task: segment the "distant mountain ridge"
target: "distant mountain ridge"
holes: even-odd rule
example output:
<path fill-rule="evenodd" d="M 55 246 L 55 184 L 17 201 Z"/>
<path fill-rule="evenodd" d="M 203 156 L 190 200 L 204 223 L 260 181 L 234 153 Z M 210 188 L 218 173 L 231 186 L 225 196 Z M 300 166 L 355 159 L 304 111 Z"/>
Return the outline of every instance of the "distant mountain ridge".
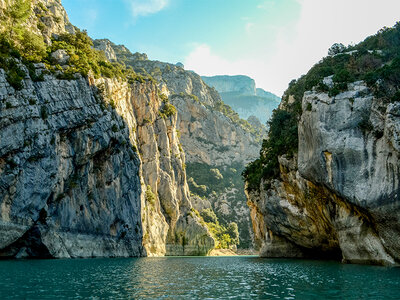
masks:
<path fill-rule="evenodd" d="M 225 75 L 219 75 L 215 76 L 210 77 L 206 76 L 202 76 L 203 81 L 204 81 L 209 85 L 214 88 L 220 93 L 232 92 L 236 92 L 245 95 L 256 95 L 256 84 L 253 78 L 243 75 L 237 75 L 233 76 Z"/>
<path fill-rule="evenodd" d="M 260 88 L 256 88 L 255 80 L 245 75 L 237 75 L 233 76 L 225 75 L 219 75 L 217 76 L 202 76 L 203 81 L 210 86 L 215 88 L 220 94 L 224 102 L 229 105 L 238 113 L 241 118 L 247 119 L 252 116 L 257 117 L 261 123 L 266 124 L 268 120 L 271 116 L 274 109 L 277 108 L 281 100 L 279 97 L 271 93 Z"/>

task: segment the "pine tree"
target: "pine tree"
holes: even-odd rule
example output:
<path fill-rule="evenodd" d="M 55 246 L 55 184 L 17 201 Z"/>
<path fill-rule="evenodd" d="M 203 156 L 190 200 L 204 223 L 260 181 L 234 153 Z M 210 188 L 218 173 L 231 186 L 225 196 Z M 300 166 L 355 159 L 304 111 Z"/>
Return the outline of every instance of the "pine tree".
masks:
<path fill-rule="evenodd" d="M 15 42 L 16 39 L 20 39 L 24 31 L 22 25 L 28 18 L 31 14 L 32 10 L 31 4 L 33 0 L 14 0 L 12 5 L 8 6 L 8 7 L 4 12 L 3 16 L 1 17 L 1 21 L 5 27 L 6 34 L 11 42 Z"/>

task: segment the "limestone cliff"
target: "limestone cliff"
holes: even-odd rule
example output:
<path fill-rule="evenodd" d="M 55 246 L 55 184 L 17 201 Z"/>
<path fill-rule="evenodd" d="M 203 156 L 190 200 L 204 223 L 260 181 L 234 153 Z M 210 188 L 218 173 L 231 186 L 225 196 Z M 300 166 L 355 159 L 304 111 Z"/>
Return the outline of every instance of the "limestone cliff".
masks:
<path fill-rule="evenodd" d="M 75 27 L 70 22 L 67 14 L 61 3 L 61 0 L 30 0 L 33 13 L 29 17 L 28 21 L 24 25 L 32 32 L 42 36 L 47 43 L 51 43 L 52 36 L 61 34 L 66 32 L 75 33 Z M 15 1 L 4 0 L 0 0 L 0 16 L 4 16 L 4 11 L 9 7 L 14 4 Z M 7 24 L 0 24 L 0 28 L 4 27 Z"/>
<path fill-rule="evenodd" d="M 279 158 L 280 170 L 280 178 L 272 181 L 269 188 L 264 187 L 265 181 L 258 192 L 249 192 L 248 196 L 254 228 L 259 245 L 262 246 L 261 255 L 269 257 L 313 257 L 338 258 L 351 262 L 366 262 L 392 264 L 399 259 L 399 242 L 396 237 L 399 233 L 399 200 L 398 196 L 399 172 L 398 168 L 399 162 L 398 142 L 394 137 L 400 133 L 398 126 L 400 121 L 398 113 L 399 104 L 390 104 L 382 114 L 377 102 L 363 83 L 359 82 L 349 86 L 349 91 L 332 98 L 325 93 L 309 92 L 303 96 L 303 112 L 299 125 L 299 158 L 288 159 L 283 156 Z M 365 133 L 357 126 L 364 118 L 368 118 L 383 135 L 378 138 L 374 132 Z M 313 107 L 311 111 L 305 110 L 310 103 Z"/>
<path fill-rule="evenodd" d="M 165 120 L 157 114 L 163 102 L 158 98 L 155 86 L 150 83 L 129 85 L 125 82 L 107 79 L 57 80 L 48 75 L 44 82 L 32 82 L 28 77 L 24 81 L 24 90 L 16 91 L 8 85 L 3 72 L 1 76 L 1 98 L 3 102 L 1 112 L 1 207 L 2 255 L 68 257 L 157 255 L 170 254 L 205 254 L 214 244 L 204 227 L 191 215 L 185 174 L 183 170 L 184 154 L 179 150 L 175 127 L 176 115 Z M 98 97 L 103 97 L 116 108 L 105 109 Z M 103 94 L 96 92 L 100 85 Z M 166 244 L 171 250 L 166 252 Z"/>
<path fill-rule="evenodd" d="M 265 133 L 265 128 L 258 123 L 255 127 L 240 119 L 236 113 L 229 106 L 225 105 L 217 91 L 205 84 L 199 75 L 175 65 L 147 60 L 137 60 L 132 64 L 137 72 L 142 68 L 157 79 L 160 88 L 169 98 L 170 102 L 177 108 L 178 114 L 177 127 L 179 131 L 181 143 L 187 158 L 186 166 L 191 192 L 206 198 L 205 205 L 194 206 L 199 212 L 211 206 L 221 223 L 227 226 L 231 222 L 235 222 L 239 225 L 240 241 L 239 247 L 246 248 L 252 248 L 252 238 L 249 215 L 240 175 L 245 165 L 258 155 L 258 147 Z M 215 169 L 220 173 L 220 177 L 214 174 Z M 196 188 L 202 185 L 202 189 Z"/>
<path fill-rule="evenodd" d="M 163 110 L 167 104 L 160 98 L 157 86 L 150 80 L 139 78 L 110 77 L 73 74 L 68 76 L 48 65 L 27 63 L 12 57 L 1 57 L 5 69 L 0 70 L 0 255 L 8 257 L 87 257 L 110 256 L 177 255 L 204 255 L 214 247 L 214 241 L 207 229 L 192 212 L 185 172 L 185 158 L 176 131 L 177 113 L 164 114 Z M 46 17 L 59 20 L 53 11 L 65 13 L 59 1 L 33 1 L 33 10 L 35 14 L 37 8 L 46 13 Z M 50 28 L 41 30 L 44 38 L 67 32 L 65 25 L 59 32 Z M 10 78 L 12 71 L 25 75 L 17 85 Z M 38 16 L 30 16 L 26 28 L 35 27 Z M 69 57 L 64 55 L 64 64 L 68 63 Z"/>
<path fill-rule="evenodd" d="M 399 35 L 397 26 L 366 40 L 356 48 L 355 54 L 344 53 L 334 57 L 328 57 L 318 64 L 305 76 L 291 83 L 278 112 L 274 114 L 272 132 L 263 147 L 260 159 L 252 164 L 246 171 L 248 200 L 257 244 L 261 247 L 261 256 L 272 257 L 320 257 L 341 260 L 354 263 L 398 264 L 400 260 L 400 200 L 399 195 L 400 173 L 399 166 L 400 104 L 396 93 L 400 83 L 391 75 L 398 72 L 392 60 L 389 43 L 385 57 L 380 52 L 364 49 L 376 38 L 385 41 L 392 34 Z M 322 76 L 328 63 L 335 75 L 326 77 Z M 313 77 L 321 71 L 320 83 Z M 363 68 L 370 72 L 365 75 Z M 338 67 L 337 61 L 343 64 Z M 283 144 L 276 144 L 283 140 Z"/>
<path fill-rule="evenodd" d="M 253 128 L 243 120 L 240 120 L 235 112 L 226 108 L 217 91 L 206 85 L 199 75 L 190 71 L 186 71 L 182 68 L 171 64 L 156 61 L 144 60 L 137 60 L 132 63 L 136 71 L 144 70 L 159 82 L 160 90 L 166 94 L 178 110 L 178 128 L 180 132 L 182 144 L 186 154 L 188 162 L 200 162 L 215 166 L 228 165 L 237 162 L 245 164 L 257 155 L 259 140 L 263 135 L 257 137 Z"/>
<path fill-rule="evenodd" d="M 109 54 L 110 57 L 116 56 L 119 61 L 133 67 L 136 72 L 146 76 L 150 75 L 156 79 L 162 95 L 170 101 L 177 109 L 177 132 L 180 136 L 180 141 L 186 156 L 186 171 L 188 175 L 191 193 L 205 197 L 204 201 L 197 202 L 198 197 L 192 195 L 192 200 L 198 203 L 193 207 L 199 211 L 211 207 L 216 213 L 221 222 L 227 225 L 232 221 L 238 223 L 241 237 L 241 245 L 245 248 L 252 247 L 252 239 L 249 215 L 240 174 L 246 164 L 258 155 L 258 147 L 265 133 L 265 128 L 258 122 L 252 122 L 254 126 L 243 120 L 228 106 L 224 104 L 216 90 L 206 85 L 199 75 L 191 71 L 187 71 L 179 64 L 175 65 L 162 62 L 149 60 L 145 54 L 131 54 L 123 45 L 116 45 L 106 40 L 98 40 L 94 43 L 104 49 L 110 44 L 115 51 Z M 222 177 L 214 178 L 212 171 L 218 169 Z"/>

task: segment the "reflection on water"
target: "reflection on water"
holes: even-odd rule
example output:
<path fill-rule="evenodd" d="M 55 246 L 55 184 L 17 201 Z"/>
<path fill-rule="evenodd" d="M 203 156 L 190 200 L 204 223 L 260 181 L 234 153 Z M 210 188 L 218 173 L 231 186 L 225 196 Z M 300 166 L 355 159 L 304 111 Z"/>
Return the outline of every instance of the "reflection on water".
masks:
<path fill-rule="evenodd" d="M 369 266 L 345 265 L 334 262 L 290 260 L 273 260 L 254 257 L 171 257 L 165 258 L 116 259 L 56 260 L 0 261 L 0 299 L 53 299 L 57 298 L 126 299 L 158 298 L 181 299 L 244 299 L 248 298 L 265 299 L 400 299 L 400 269 Z"/>

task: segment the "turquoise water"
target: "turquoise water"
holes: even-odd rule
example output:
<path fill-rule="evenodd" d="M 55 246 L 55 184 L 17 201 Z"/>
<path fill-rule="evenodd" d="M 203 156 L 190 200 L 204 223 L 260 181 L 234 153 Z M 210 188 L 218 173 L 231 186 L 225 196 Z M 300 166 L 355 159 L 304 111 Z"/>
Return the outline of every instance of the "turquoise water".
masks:
<path fill-rule="evenodd" d="M 326 299 L 400 299 L 400 269 L 371 266 L 347 265 L 334 262 L 318 261 L 263 259 L 255 257 L 172 257 L 164 258 L 114 259 L 44 260 L 0 261 L 0 299 L 130 299 L 157 298 L 178 299 Z"/>

